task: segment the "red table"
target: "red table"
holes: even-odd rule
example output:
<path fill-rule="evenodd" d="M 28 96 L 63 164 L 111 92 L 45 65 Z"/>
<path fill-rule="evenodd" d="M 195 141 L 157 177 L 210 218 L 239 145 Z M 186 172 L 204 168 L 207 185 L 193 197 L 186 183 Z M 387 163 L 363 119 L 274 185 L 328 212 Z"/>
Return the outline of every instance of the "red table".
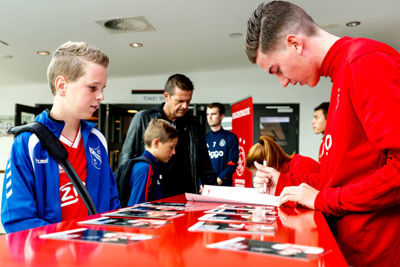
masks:
<path fill-rule="evenodd" d="M 64 241 L 38 238 L 43 234 L 83 227 L 76 222 L 81 220 L 74 220 L 0 236 L 0 262 L 2 267 L 9 266 L 144 266 L 199 266 L 206 267 L 219 266 L 297 266 L 348 266 L 322 214 L 318 211 L 302 210 L 291 208 L 280 209 L 275 236 L 269 236 L 257 234 L 247 235 L 201 232 L 188 232 L 188 228 L 197 222 L 199 217 L 204 215 L 204 211 L 220 205 L 215 203 L 195 203 L 200 205 L 198 209 L 191 211 L 186 211 L 184 216 L 173 219 L 173 222 L 157 229 L 142 229 L 115 227 L 107 229 L 123 232 L 145 233 L 158 235 L 159 237 L 126 246 L 122 245 L 84 242 Z M 234 238 L 239 236 L 259 240 L 323 247 L 327 252 L 318 258 L 311 260 L 303 260 L 280 257 L 271 255 L 240 252 L 217 249 L 206 248 L 207 244 Z M 179 202 L 186 203 L 185 195 L 181 195 L 161 200 L 165 202 Z"/>

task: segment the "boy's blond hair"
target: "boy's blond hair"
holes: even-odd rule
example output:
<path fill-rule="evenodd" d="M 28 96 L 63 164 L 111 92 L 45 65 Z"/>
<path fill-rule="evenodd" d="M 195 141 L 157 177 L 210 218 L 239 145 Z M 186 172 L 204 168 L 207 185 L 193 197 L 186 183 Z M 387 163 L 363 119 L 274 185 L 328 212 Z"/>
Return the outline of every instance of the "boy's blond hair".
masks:
<path fill-rule="evenodd" d="M 162 119 L 152 119 L 149 124 L 145 131 L 144 138 L 144 143 L 146 147 L 151 147 L 153 141 L 157 138 L 159 139 L 161 143 L 165 143 L 174 139 L 178 137 L 178 133 L 176 129 L 167 121 Z"/>
<path fill-rule="evenodd" d="M 109 59 L 107 55 L 106 55 L 97 48 L 93 46 L 91 46 L 84 42 L 74 42 L 68 41 L 56 49 L 47 70 L 47 76 L 50 87 L 53 95 L 56 95 L 55 80 L 57 76 L 64 76 L 66 80 L 72 82 L 77 80 L 84 75 L 85 69 L 85 65 L 89 62 L 95 63 L 103 66 L 107 68 L 109 63 Z"/>

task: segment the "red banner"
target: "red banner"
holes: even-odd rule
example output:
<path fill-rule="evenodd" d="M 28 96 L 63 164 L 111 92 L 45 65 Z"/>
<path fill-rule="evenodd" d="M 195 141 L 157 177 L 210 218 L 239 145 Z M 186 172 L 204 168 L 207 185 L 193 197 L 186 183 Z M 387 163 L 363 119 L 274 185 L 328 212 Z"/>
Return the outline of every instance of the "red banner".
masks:
<path fill-rule="evenodd" d="M 233 175 L 233 186 L 240 187 L 252 187 L 252 173 L 245 167 L 247 153 L 253 144 L 253 102 L 251 97 L 231 105 L 232 117 L 232 132 L 236 134 L 239 140 L 239 157 L 238 166 L 235 173 Z"/>

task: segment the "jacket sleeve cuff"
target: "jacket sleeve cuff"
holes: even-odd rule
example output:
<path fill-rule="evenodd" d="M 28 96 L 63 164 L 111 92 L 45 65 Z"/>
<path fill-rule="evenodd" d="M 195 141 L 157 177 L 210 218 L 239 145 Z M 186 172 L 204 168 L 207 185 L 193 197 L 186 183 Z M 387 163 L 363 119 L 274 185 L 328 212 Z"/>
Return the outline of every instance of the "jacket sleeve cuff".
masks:
<path fill-rule="evenodd" d="M 341 188 L 339 187 L 337 188 L 326 188 L 322 190 L 318 193 L 316 198 L 314 202 L 314 208 L 321 211 L 326 215 L 340 216 L 344 214 L 344 212 L 341 206 L 340 205 L 340 194 Z"/>

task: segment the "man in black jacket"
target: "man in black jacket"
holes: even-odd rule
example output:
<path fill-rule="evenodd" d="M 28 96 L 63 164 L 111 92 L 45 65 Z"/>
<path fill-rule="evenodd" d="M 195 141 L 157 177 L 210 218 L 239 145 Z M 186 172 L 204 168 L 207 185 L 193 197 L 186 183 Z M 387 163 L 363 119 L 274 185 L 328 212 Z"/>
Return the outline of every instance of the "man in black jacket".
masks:
<path fill-rule="evenodd" d="M 216 185 L 216 176 L 213 171 L 207 149 L 204 133 L 198 120 L 195 116 L 187 113 L 194 89 L 192 81 L 184 75 L 180 74 L 174 74 L 168 78 L 165 87 L 164 96 L 165 102 L 150 109 L 141 111 L 135 115 L 131 122 L 119 159 L 119 166 L 126 160 L 142 155 L 144 148 L 144 140 L 143 135 L 151 119 L 156 118 L 161 118 L 169 121 L 178 131 L 179 137 L 177 145 L 175 149 L 176 153 L 168 163 L 159 163 L 159 171 L 161 176 L 161 184 L 163 196 L 167 197 L 180 194 L 187 192 L 192 193 L 198 193 L 200 188 L 200 184 L 207 184 Z"/>

